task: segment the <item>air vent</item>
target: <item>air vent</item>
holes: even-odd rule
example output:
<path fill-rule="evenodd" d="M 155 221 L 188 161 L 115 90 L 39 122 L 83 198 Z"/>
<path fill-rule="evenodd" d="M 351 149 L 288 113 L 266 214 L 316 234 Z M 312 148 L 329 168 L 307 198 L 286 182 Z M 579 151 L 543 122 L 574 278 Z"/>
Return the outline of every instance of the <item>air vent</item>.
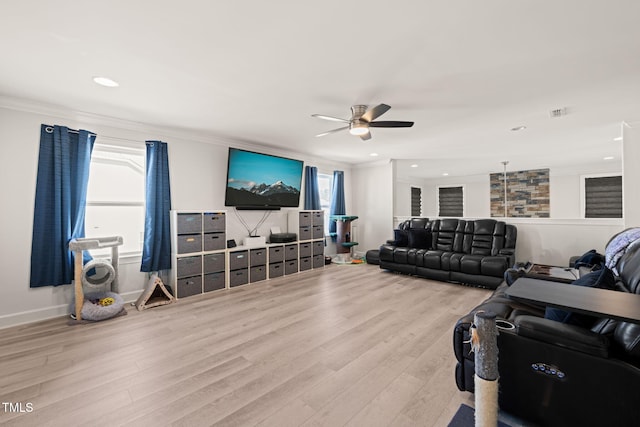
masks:
<path fill-rule="evenodd" d="M 550 111 L 550 117 L 552 118 L 556 118 L 564 116 L 568 113 L 566 113 L 566 108 L 557 108 L 559 109 L 554 109 Z"/>

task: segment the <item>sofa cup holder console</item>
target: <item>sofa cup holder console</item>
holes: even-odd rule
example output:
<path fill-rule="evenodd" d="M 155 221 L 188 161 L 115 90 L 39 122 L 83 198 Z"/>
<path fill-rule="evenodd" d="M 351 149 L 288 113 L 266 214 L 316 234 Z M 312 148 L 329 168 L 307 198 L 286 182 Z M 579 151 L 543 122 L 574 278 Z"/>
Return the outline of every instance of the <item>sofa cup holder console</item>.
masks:
<path fill-rule="evenodd" d="M 515 330 L 516 326 L 512 323 L 506 320 L 502 319 L 498 319 L 495 321 L 497 329 L 504 331 L 511 331 Z"/>

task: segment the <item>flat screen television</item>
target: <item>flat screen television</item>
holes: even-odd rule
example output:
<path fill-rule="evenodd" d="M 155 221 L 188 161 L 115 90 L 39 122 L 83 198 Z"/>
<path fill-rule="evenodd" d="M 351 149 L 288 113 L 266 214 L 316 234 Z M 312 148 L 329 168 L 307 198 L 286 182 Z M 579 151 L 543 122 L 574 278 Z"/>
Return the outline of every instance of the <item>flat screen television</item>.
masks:
<path fill-rule="evenodd" d="M 241 209 L 278 209 L 284 207 L 299 207 L 303 165 L 303 161 L 238 149 L 229 147 L 227 181 L 225 196 L 225 206 L 231 206 Z"/>

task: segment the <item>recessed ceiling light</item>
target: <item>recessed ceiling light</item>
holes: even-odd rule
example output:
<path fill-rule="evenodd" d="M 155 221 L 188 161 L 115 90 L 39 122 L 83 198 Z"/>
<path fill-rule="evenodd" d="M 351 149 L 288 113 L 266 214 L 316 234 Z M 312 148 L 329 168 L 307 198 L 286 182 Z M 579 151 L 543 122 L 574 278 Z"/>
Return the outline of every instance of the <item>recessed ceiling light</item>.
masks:
<path fill-rule="evenodd" d="M 613 160 L 614 158 L 614 156 L 607 156 L 602 158 L 604 159 L 602 160 Z"/>
<path fill-rule="evenodd" d="M 380 154 L 373 152 L 375 153 L 370 153 L 370 156 L 375 157 L 379 155 Z"/>
<path fill-rule="evenodd" d="M 527 126 L 522 125 L 520 126 L 519 126 L 511 128 L 511 131 L 521 131 L 527 128 L 525 127 Z"/>
<path fill-rule="evenodd" d="M 419 166 L 417 164 L 413 164 L 409 167 L 413 168 L 417 168 Z"/>
<path fill-rule="evenodd" d="M 446 172 L 445 172 L 441 174 L 444 176 L 448 176 L 450 174 Z"/>
<path fill-rule="evenodd" d="M 93 78 L 94 82 L 102 86 L 109 87 L 118 87 L 119 83 L 111 79 L 106 77 L 97 76 Z"/>
<path fill-rule="evenodd" d="M 619 137 L 614 138 L 614 141 L 622 141 L 623 139 L 621 136 Z"/>

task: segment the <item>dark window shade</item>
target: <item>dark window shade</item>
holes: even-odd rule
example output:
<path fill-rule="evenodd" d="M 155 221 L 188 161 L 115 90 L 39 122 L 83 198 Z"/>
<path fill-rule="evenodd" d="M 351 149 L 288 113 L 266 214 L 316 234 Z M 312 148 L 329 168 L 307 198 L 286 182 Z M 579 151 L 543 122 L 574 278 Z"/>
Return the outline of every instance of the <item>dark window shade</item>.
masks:
<path fill-rule="evenodd" d="M 462 217 L 464 204 L 463 195 L 463 187 L 445 187 L 439 188 L 439 217 Z"/>
<path fill-rule="evenodd" d="M 421 188 L 411 187 L 411 216 L 421 216 L 422 207 L 421 206 Z"/>
<path fill-rule="evenodd" d="M 585 218 L 622 218 L 623 211 L 622 200 L 622 176 L 611 176 L 607 177 L 585 178 Z"/>

